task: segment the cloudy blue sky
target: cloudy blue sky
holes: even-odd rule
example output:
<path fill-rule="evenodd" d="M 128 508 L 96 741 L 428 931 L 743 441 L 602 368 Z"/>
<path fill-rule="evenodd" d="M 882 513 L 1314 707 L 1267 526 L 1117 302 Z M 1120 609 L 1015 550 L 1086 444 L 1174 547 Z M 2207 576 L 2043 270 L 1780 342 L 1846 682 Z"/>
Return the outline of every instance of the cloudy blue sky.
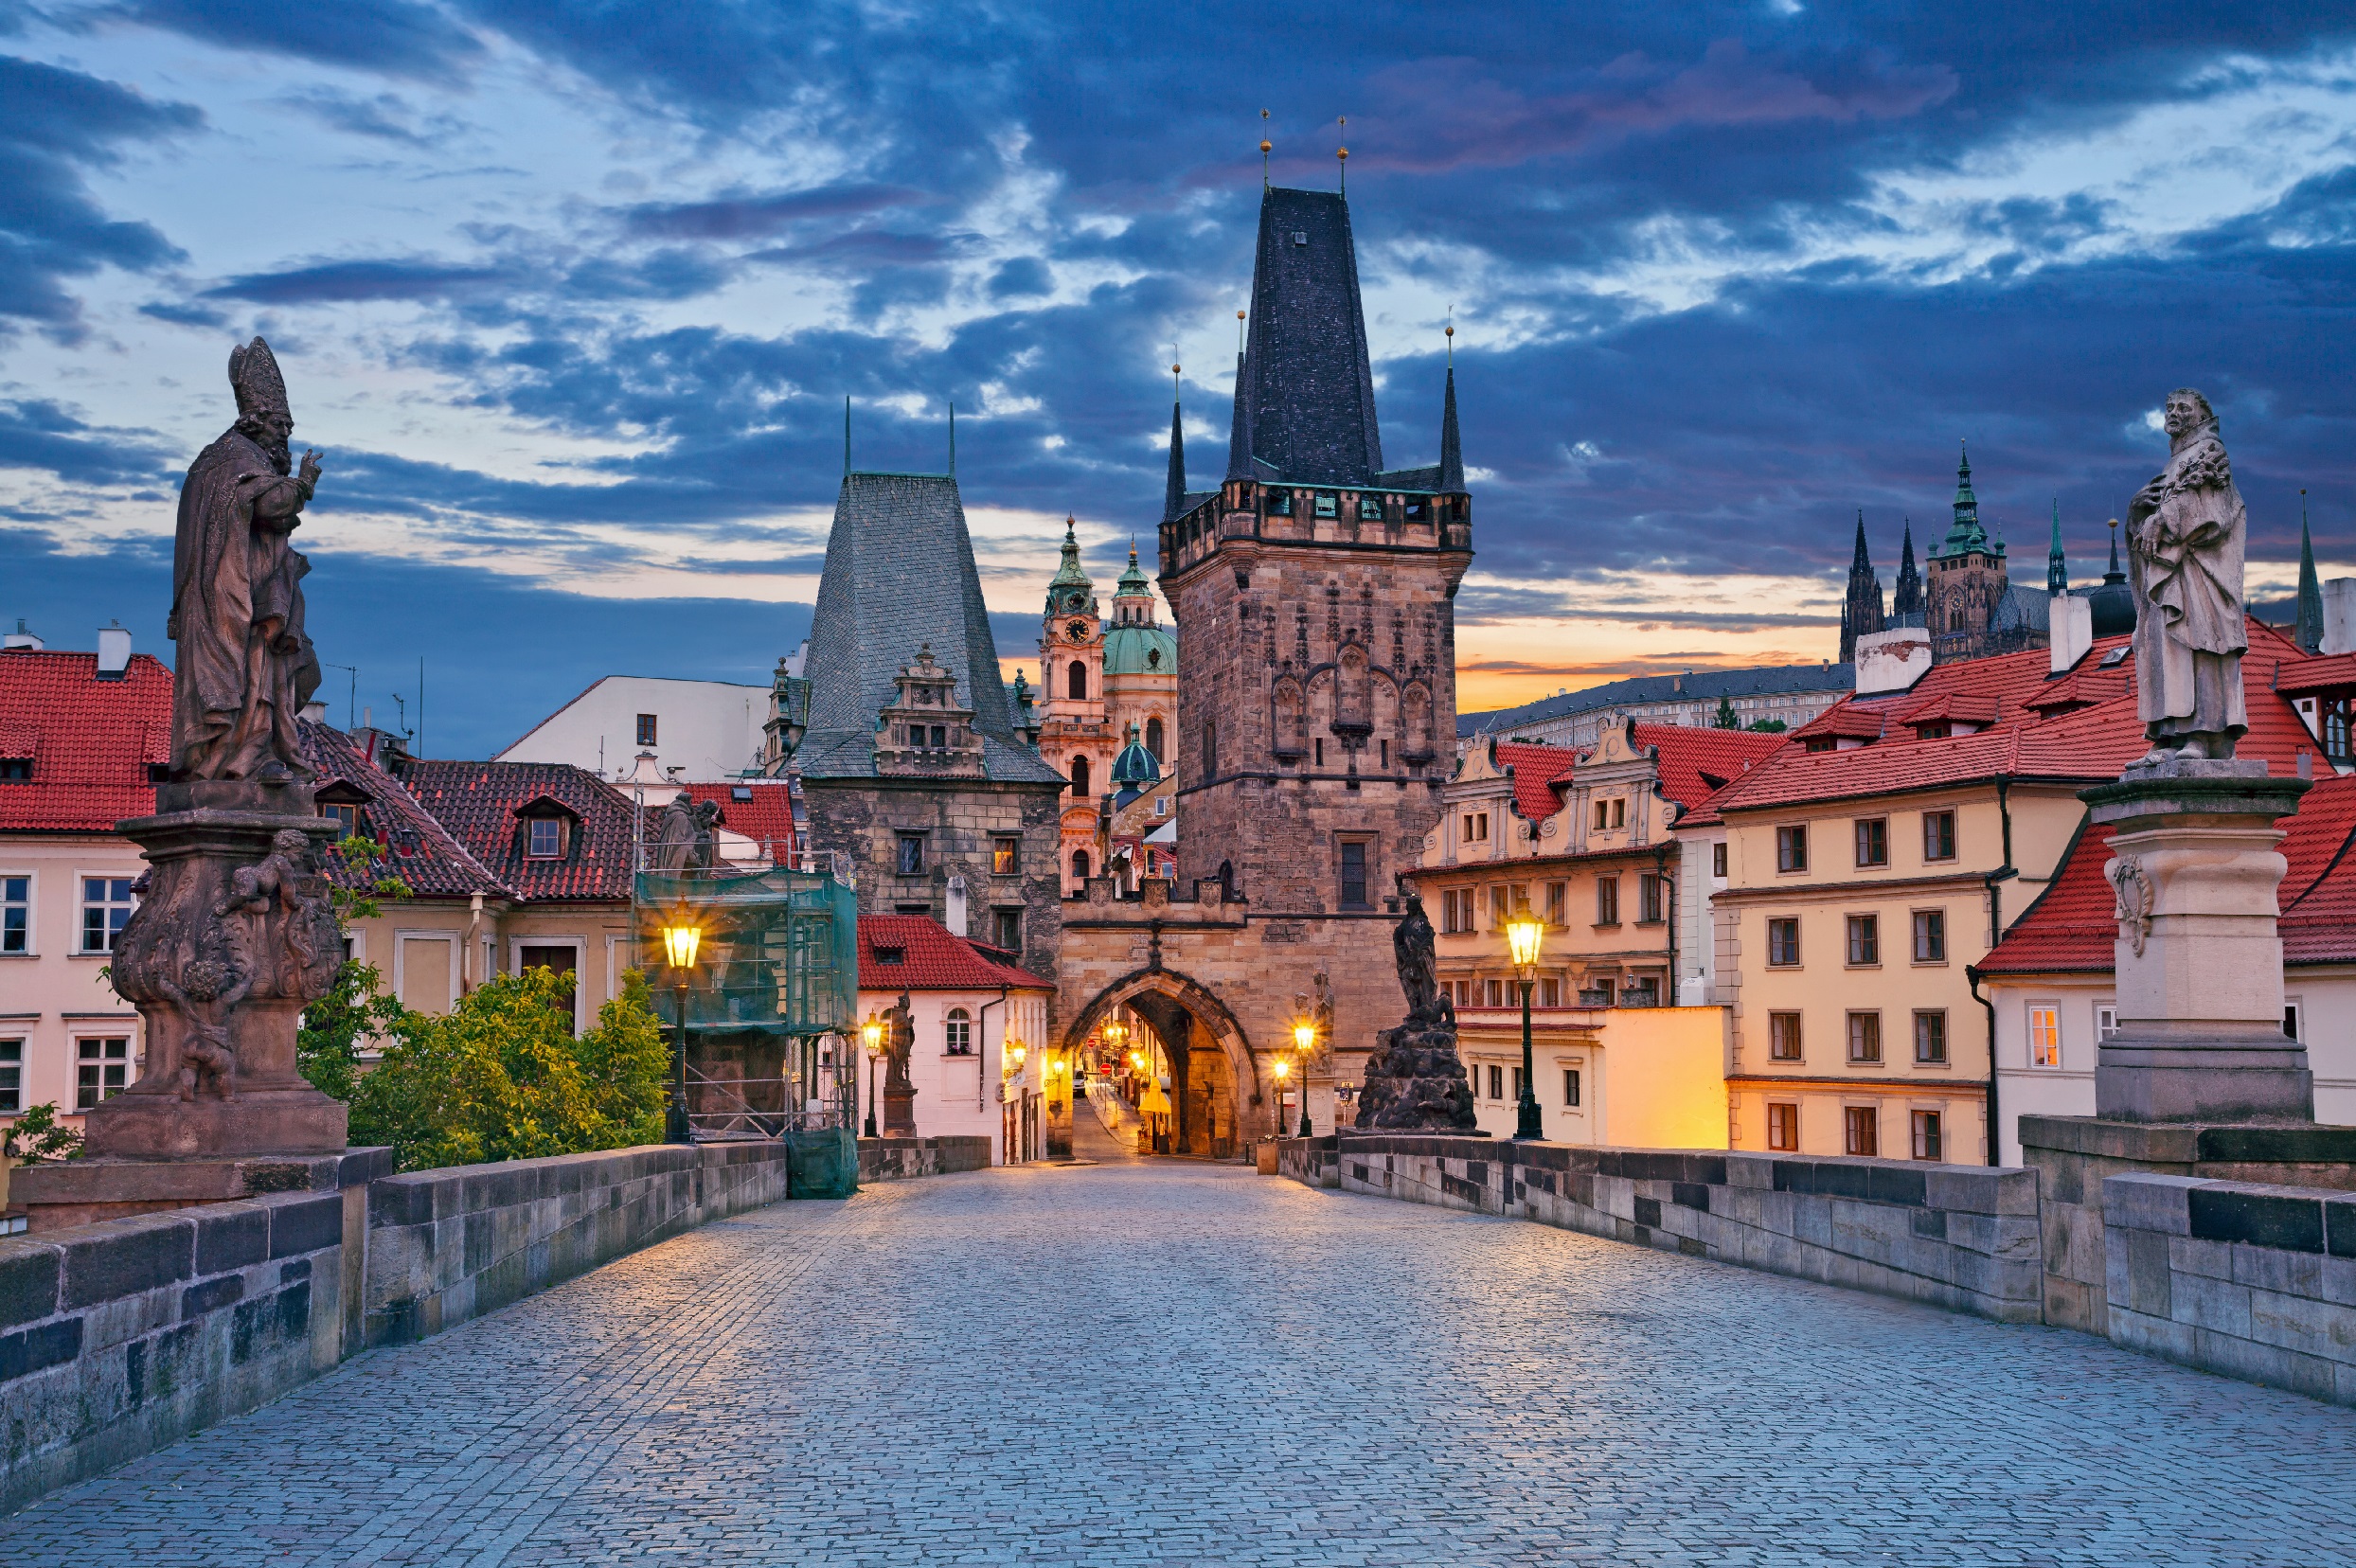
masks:
<path fill-rule="evenodd" d="M 1393 5 L 1150 7 L 502 0 L 0 0 L 0 616 L 78 648 L 109 617 L 161 644 L 175 472 L 226 423 L 228 345 L 265 332 L 329 472 L 306 530 L 314 630 L 334 694 L 387 713 L 426 660 L 428 750 L 486 754 L 603 672 L 759 678 L 806 629 L 850 396 L 861 466 L 937 469 L 956 403 L 959 472 L 1008 663 L 1033 653 L 1036 602 L 1068 511 L 1103 579 L 1158 513 L 1175 355 L 1198 474 L 1223 462 L 1237 310 L 1247 289 L 1264 108 L 1279 183 L 1330 188 L 1344 139 L 1390 461 L 1435 456 L 1444 324 L 1453 309 L 1479 557 L 1459 603 L 1468 707 L 1624 672 L 1829 657 L 1855 512 L 1862 507 L 1886 579 L 1906 515 L 1921 541 L 1943 525 L 1957 438 L 1970 438 L 1980 497 L 2035 579 L 2057 498 L 2079 576 L 2098 571 L 2103 527 L 2163 454 L 2151 417 L 2169 387 L 2198 384 L 2218 403 L 2254 521 L 2253 596 L 2290 584 L 2304 486 L 2327 574 L 2356 571 L 2356 11 L 2320 5 Z"/>

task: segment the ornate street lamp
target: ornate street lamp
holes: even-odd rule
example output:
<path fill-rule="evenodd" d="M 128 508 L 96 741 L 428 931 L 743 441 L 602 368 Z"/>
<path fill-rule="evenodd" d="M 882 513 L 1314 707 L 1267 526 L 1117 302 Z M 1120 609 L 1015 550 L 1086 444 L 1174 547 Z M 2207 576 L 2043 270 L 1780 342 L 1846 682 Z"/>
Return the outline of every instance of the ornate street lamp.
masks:
<path fill-rule="evenodd" d="M 1292 1063 L 1279 1057 L 1272 1063 L 1271 1071 L 1276 1082 L 1277 1094 L 1277 1118 L 1278 1133 L 1280 1137 L 1283 1130 L 1283 1103 Z"/>
<path fill-rule="evenodd" d="M 1316 1040 L 1313 1021 L 1302 1019 L 1294 1025 L 1294 1040 L 1301 1069 L 1301 1111 L 1298 1136 L 1306 1138 L 1313 1135 L 1308 1105 L 1308 1069 Z"/>
<path fill-rule="evenodd" d="M 876 1067 L 884 1052 L 884 1039 L 885 1025 L 872 1012 L 861 1026 L 862 1042 L 870 1062 L 868 1106 L 864 1131 L 865 1137 L 875 1138 L 880 1137 L 876 1111 Z"/>
<path fill-rule="evenodd" d="M 1531 1002 L 1544 925 L 1539 918 L 1525 908 L 1507 923 L 1507 933 L 1521 991 L 1523 1034 L 1523 1067 L 1515 1138 L 1522 1141 L 1544 1138 L 1539 1103 L 1535 1094 L 1531 1014 Z"/>
<path fill-rule="evenodd" d="M 692 1141 L 687 1103 L 686 1067 L 687 1056 L 687 1025 L 689 982 L 700 944 L 701 929 L 682 918 L 663 928 L 662 935 L 668 962 L 674 974 L 677 1023 L 674 1052 L 672 1091 L 666 1117 L 666 1142 L 684 1145 Z"/>

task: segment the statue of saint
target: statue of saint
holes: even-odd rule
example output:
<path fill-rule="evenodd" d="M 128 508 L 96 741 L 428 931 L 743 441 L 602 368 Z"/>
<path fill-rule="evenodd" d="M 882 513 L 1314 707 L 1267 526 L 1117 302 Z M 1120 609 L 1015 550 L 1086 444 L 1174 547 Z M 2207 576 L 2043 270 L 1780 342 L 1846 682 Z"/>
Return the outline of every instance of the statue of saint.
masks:
<path fill-rule="evenodd" d="M 1401 879 L 1399 883 L 1406 914 L 1393 931 L 1396 966 L 1408 1007 L 1408 1025 L 1454 1024 L 1453 1002 L 1440 990 L 1436 976 L 1436 932 L 1416 892 Z"/>
<path fill-rule="evenodd" d="M 701 823 L 690 793 L 682 790 L 661 811 L 655 843 L 651 846 L 649 857 L 651 869 L 678 875 L 695 864 Z"/>
<path fill-rule="evenodd" d="M 311 776 L 297 739 L 296 720 L 319 682 L 320 670 L 305 630 L 301 579 L 310 568 L 288 543 L 320 473 L 317 454 L 307 450 L 296 472 L 290 457 L 291 419 L 283 382 L 267 343 L 258 337 L 230 355 L 230 379 L 239 413 L 235 424 L 198 456 L 183 483 L 176 531 L 172 603 L 166 633 L 176 642 L 170 775 L 175 781 L 252 779 L 278 783 Z"/>
<path fill-rule="evenodd" d="M 2131 586 L 2137 613 L 2134 650 L 2138 711 L 2152 745 L 2147 763 L 2176 756 L 2191 758 L 2229 758 L 2248 724 L 2240 664 L 2247 644 L 2243 604 L 2243 561 L 2247 514 L 2231 474 L 2215 415 L 2203 394 L 2186 387 L 2169 394 L 2164 419 L 2171 448 L 2168 464 L 2133 498 L 2127 521 Z"/>
<path fill-rule="evenodd" d="M 915 1038 L 910 993 L 902 990 L 892 1007 L 885 1011 L 885 1076 L 887 1092 L 903 1090 L 913 1094 L 914 1088 L 911 1068 Z"/>

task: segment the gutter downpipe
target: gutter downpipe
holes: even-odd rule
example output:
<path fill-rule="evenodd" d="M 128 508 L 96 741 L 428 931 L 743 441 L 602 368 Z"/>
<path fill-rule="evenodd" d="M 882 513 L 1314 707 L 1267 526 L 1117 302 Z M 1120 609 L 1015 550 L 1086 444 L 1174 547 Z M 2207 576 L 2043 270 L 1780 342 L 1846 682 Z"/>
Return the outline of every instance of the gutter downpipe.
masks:
<path fill-rule="evenodd" d="M 1986 1091 L 1986 1114 L 1988 1130 L 1987 1164 L 1992 1167 L 2001 1165 L 2001 1142 L 1998 1079 L 1996 1060 L 1996 1021 L 1992 999 L 1980 995 L 1980 974 L 1976 966 L 1966 965 L 1966 972 L 1974 999 L 1984 1007 L 1990 1063 Z M 2018 869 L 2012 863 L 2012 829 L 2008 797 L 2012 779 L 2007 774 L 1995 776 L 2002 834 L 2003 864 L 1983 879 L 1989 903 L 1990 929 L 1988 946 L 1991 952 L 2003 935 L 2001 882 L 2018 876 Z"/>
<path fill-rule="evenodd" d="M 987 1038 L 986 1027 L 981 1027 L 982 1042 L 977 1043 L 977 1112 L 986 1109 L 985 1095 L 986 1083 Z M 990 1007 L 1006 1006 L 1010 990 L 1009 986 L 1002 985 L 996 1001 L 983 1003 L 976 1010 L 976 1027 L 982 1026 Z M 1003 1063 L 1005 1042 L 1005 1026 L 1002 1019 L 1001 1041 L 1001 1055 Z"/>
<path fill-rule="evenodd" d="M 1673 1007 L 1678 1007 L 1681 978 L 1678 961 L 1678 929 L 1683 916 L 1677 900 L 1677 881 L 1667 870 L 1667 862 L 1673 840 L 1655 846 L 1656 877 L 1660 880 L 1666 896 L 1667 919 L 1668 993 L 1664 1005 Z"/>

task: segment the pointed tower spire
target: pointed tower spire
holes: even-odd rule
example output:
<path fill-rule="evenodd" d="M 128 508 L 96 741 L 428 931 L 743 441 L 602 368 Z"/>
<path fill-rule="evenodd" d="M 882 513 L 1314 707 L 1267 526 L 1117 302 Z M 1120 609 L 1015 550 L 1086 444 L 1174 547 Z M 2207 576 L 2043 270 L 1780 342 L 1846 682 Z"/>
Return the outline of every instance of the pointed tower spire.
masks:
<path fill-rule="evenodd" d="M 1910 518 L 1905 521 L 1901 550 L 1901 560 L 1894 590 L 1892 615 L 1895 624 L 1901 626 L 1925 624 L 1921 579 L 1911 539 Z"/>
<path fill-rule="evenodd" d="M 2050 596 L 2066 595 L 2068 588 L 2066 559 L 2062 538 L 2057 496 L 2053 503 L 2052 524 L 2048 558 L 2047 587 Z"/>
<path fill-rule="evenodd" d="M 1883 631 L 1885 620 L 1882 590 L 1871 564 L 1861 508 L 1857 519 L 1852 559 L 1843 609 L 1840 646 L 1840 663 L 1852 663 L 1858 638 Z"/>
<path fill-rule="evenodd" d="M 1182 412 L 1176 383 L 1181 366 L 1173 363 L 1173 409 L 1166 494 L 1164 522 L 1174 522 L 1185 510 L 1186 484 Z"/>
<path fill-rule="evenodd" d="M 1252 425 L 1246 351 L 1239 349 L 1228 463 L 1224 478 L 1230 480 L 1254 478 L 1252 461 Z"/>
<path fill-rule="evenodd" d="M 1442 492 L 1454 493 L 1465 491 L 1465 486 L 1455 387 L 1452 364 L 1446 374 L 1437 488 Z"/>
<path fill-rule="evenodd" d="M 1852 570 L 1861 567 L 1869 567 L 1869 552 L 1862 512 L 1860 508 L 1857 512 L 1852 560 Z"/>
<path fill-rule="evenodd" d="M 2118 521 L 2115 518 L 2108 523 L 2111 532 L 2109 551 L 2109 561 L 2104 579 L 2105 583 L 2125 581 L 2125 575 L 2120 566 L 2118 553 Z"/>
<path fill-rule="evenodd" d="M 2304 651 L 2312 654 L 2319 651 L 2323 632 L 2323 618 L 2319 581 L 2309 526 L 2306 490 L 2301 488 L 2302 524 L 2300 563 L 2294 626 L 2294 640 Z"/>

